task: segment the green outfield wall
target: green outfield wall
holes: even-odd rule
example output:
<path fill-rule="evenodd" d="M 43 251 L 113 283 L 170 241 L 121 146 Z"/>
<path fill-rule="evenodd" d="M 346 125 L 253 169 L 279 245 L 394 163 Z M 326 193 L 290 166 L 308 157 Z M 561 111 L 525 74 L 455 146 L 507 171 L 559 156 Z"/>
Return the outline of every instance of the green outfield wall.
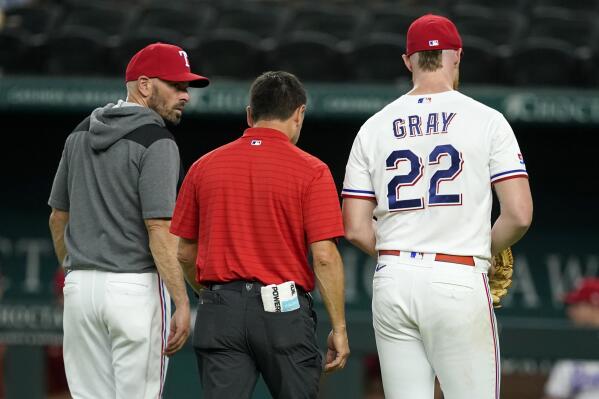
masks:
<path fill-rule="evenodd" d="M 463 92 L 505 114 L 506 118 L 512 122 L 576 124 L 599 124 L 599 90 L 566 89 L 486 87 L 464 85 Z M 118 79 L 62 78 L 8 77 L 0 79 L 0 111 L 17 111 L 36 112 L 41 111 L 80 112 L 125 97 L 124 83 Z M 309 95 L 309 113 L 311 117 L 324 118 L 365 118 L 377 111 L 392 100 L 408 90 L 407 85 L 321 84 L 306 84 Z M 250 82 L 215 80 L 208 88 L 197 91 L 186 109 L 186 114 L 220 116 L 244 114 Z"/>
<path fill-rule="evenodd" d="M 599 359 L 598 331 L 574 328 L 565 317 L 561 298 L 582 276 L 599 276 L 599 252 L 597 248 L 598 236 L 591 234 L 533 234 L 514 248 L 516 262 L 514 285 L 502 308 L 497 311 L 503 356 L 516 363 L 529 361 L 536 365 L 566 357 Z M 56 300 L 52 278 L 57 266 L 52 249 L 51 241 L 45 230 L 46 215 L 18 215 L 1 212 L 0 218 L 12 226 L 20 226 L 9 233 L 5 231 L 0 236 L 0 268 L 2 272 L 0 310 L 0 342 L 9 345 L 9 354 L 18 366 L 30 361 L 27 377 L 30 381 L 38 381 L 37 385 L 24 384 L 24 375 L 13 368 L 14 382 L 19 381 L 19 388 L 13 388 L 18 394 L 35 399 L 35 394 L 44 383 L 44 370 L 39 364 L 40 353 L 45 345 L 59 345 L 61 341 L 62 311 Z M 346 370 L 323 380 L 323 398 L 360 398 L 363 374 L 362 360 L 364 355 L 376 352 L 371 324 L 370 301 L 372 293 L 371 277 L 374 271 L 375 261 L 342 240 L 340 247 L 346 269 L 346 294 L 348 327 L 352 350 L 352 358 Z M 193 350 L 188 346 L 172 359 L 164 398 L 201 398 Z M 320 322 L 318 330 L 320 346 L 325 350 L 325 339 L 329 328 L 326 313 L 316 292 L 315 297 Z M 258 386 L 255 399 L 267 397 L 267 391 L 262 381 Z"/>

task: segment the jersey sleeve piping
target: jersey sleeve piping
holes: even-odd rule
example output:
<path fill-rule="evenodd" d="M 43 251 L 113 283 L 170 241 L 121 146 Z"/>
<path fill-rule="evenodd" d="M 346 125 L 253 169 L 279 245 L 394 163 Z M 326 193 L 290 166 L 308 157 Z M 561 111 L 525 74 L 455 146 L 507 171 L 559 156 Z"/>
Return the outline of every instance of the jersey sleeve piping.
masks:
<path fill-rule="evenodd" d="M 371 199 L 376 197 L 375 192 L 367 190 L 360 190 L 344 188 L 342 190 L 342 194 L 341 196 L 345 198 L 346 197 L 366 198 Z"/>
<path fill-rule="evenodd" d="M 492 181 L 492 184 L 495 184 L 499 182 L 516 178 L 524 178 L 528 179 L 528 175 L 526 174 L 519 174 L 515 175 L 511 175 L 506 177 L 500 178 L 496 180 Z"/>
<path fill-rule="evenodd" d="M 528 172 L 524 169 L 514 169 L 516 170 L 512 170 L 499 173 L 496 174 L 491 176 L 491 183 L 495 183 L 500 180 L 504 180 L 508 178 L 515 177 L 528 177 Z"/>

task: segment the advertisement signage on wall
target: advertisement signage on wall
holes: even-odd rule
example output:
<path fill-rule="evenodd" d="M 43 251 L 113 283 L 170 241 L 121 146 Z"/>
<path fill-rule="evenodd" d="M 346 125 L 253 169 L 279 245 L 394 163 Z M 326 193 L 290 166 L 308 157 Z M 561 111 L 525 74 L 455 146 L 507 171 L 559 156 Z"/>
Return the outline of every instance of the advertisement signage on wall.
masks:
<path fill-rule="evenodd" d="M 55 259 L 49 234 L 42 233 L 32 236 L 0 236 L 0 270 L 2 274 L 0 282 L 0 341 L 9 343 L 44 344 L 60 342 L 60 332 L 62 324 L 62 311 L 58 304 L 54 276 L 58 266 Z M 509 294 L 503 301 L 503 308 L 496 312 L 499 318 L 508 318 L 525 323 L 546 323 L 548 319 L 561 320 L 565 318 L 562 298 L 583 276 L 599 276 L 599 255 L 592 244 L 595 238 L 582 236 L 563 237 L 558 235 L 542 235 L 533 233 L 514 248 L 515 259 L 514 282 Z M 368 319 L 370 315 L 370 302 L 372 294 L 372 276 L 377 262 L 342 240 L 340 248 L 344 261 L 346 273 L 346 301 L 349 322 Z M 320 297 L 315 293 L 316 302 L 320 303 Z"/>

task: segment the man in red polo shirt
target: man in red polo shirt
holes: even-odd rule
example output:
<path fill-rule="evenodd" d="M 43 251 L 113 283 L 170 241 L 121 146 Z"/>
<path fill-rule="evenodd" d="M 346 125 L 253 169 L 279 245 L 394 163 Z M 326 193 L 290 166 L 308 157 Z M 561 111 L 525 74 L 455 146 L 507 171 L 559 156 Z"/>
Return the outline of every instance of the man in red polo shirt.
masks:
<path fill-rule="evenodd" d="M 316 281 L 333 327 L 328 339 L 328 351 L 324 369 L 328 372 L 343 368 L 349 353 L 344 311 L 344 285 L 343 264 L 336 246 L 336 238 L 343 236 L 344 232 L 337 193 L 331 174 L 326 164 L 296 147 L 305 113 L 307 100 L 304 88 L 294 75 L 284 72 L 267 72 L 256 79 L 251 88 L 247 119 L 249 126 L 241 138 L 203 156 L 189 170 L 179 194 L 170 231 L 180 237 L 178 256 L 189 282 L 199 293 L 199 304 L 193 341 L 205 398 L 250 398 L 260 372 L 274 398 L 316 398 L 323 362 L 315 338 L 316 319 L 310 294 Z M 269 299 L 262 291 L 275 293 L 264 286 L 294 281 L 300 307 L 286 309 L 283 301 L 276 299 L 275 311 L 267 311 Z M 308 249 L 313 255 L 313 268 L 308 262 Z"/>

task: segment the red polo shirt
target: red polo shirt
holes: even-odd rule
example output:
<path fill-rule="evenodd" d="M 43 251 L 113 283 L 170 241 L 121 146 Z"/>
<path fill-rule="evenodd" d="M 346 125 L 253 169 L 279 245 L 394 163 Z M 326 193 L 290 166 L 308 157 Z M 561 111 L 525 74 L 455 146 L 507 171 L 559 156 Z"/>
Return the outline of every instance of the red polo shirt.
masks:
<path fill-rule="evenodd" d="M 196 261 L 198 282 L 205 284 L 238 280 L 257 280 L 265 284 L 277 283 L 292 280 L 307 291 L 314 289 L 314 274 L 307 257 L 309 243 L 343 236 L 344 232 L 337 191 L 331 174 L 326 164 L 292 144 L 284 133 L 276 130 L 263 128 L 251 128 L 246 130 L 242 137 L 207 154 L 194 163 L 186 176 L 179 194 L 171 225 L 171 232 L 177 236 L 198 241 L 198 252 Z"/>

